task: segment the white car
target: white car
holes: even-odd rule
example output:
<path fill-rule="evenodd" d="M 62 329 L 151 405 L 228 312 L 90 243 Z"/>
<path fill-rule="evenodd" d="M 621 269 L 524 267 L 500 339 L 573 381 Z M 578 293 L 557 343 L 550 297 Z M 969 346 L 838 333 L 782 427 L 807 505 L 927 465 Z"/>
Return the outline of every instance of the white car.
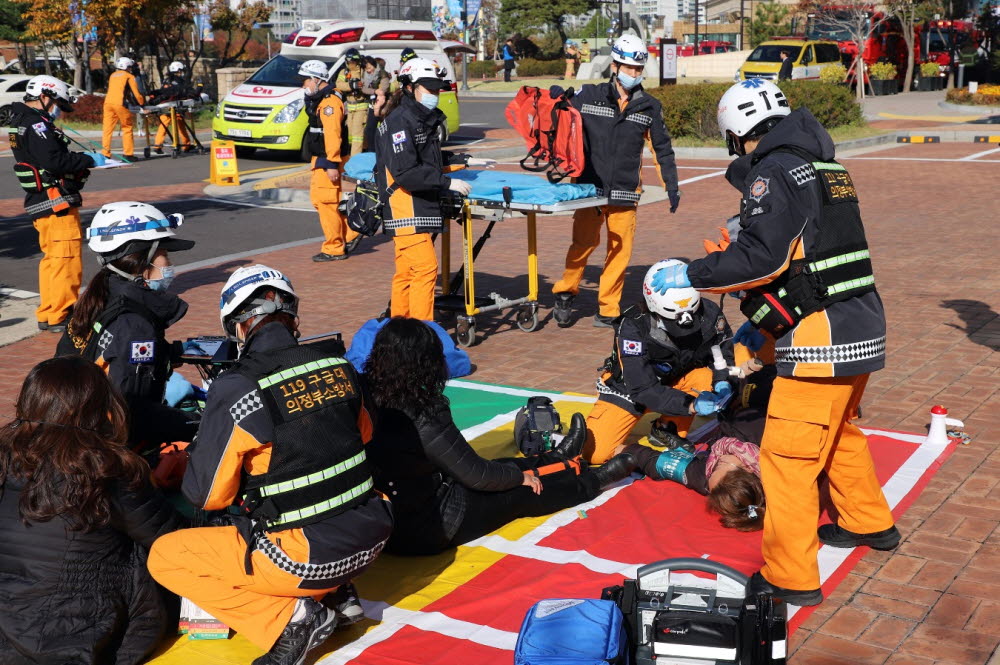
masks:
<path fill-rule="evenodd" d="M 0 128 L 8 126 L 11 116 L 12 104 L 23 100 L 28 81 L 33 77 L 32 75 L 16 74 L 6 74 L 0 73 Z M 70 95 L 81 96 L 85 93 L 73 86 L 69 86 Z"/>

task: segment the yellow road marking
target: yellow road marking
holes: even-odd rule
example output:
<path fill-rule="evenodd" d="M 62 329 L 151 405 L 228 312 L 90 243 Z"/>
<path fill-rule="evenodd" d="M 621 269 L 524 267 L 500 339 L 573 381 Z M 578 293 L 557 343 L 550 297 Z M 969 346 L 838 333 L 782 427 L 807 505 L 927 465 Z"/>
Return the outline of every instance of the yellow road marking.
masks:
<path fill-rule="evenodd" d="M 907 120 L 924 121 L 961 124 L 980 119 L 984 115 L 954 116 L 948 116 L 938 115 L 934 116 L 914 115 L 904 115 L 881 112 L 878 116 L 886 119 Z"/>

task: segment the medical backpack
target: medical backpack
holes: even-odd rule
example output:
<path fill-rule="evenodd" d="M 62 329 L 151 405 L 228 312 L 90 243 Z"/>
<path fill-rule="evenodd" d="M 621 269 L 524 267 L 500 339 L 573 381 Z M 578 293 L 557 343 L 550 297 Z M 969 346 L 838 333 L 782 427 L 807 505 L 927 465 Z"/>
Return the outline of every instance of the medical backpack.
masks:
<path fill-rule="evenodd" d="M 531 86 L 523 86 L 506 108 L 506 116 L 509 123 L 525 140 L 529 153 L 519 162 L 525 170 L 546 173 L 550 182 L 555 183 L 567 177 L 576 177 L 582 174 L 585 165 L 582 115 L 570 102 L 574 93 L 571 87 L 567 92 L 557 85 L 545 90 Z"/>
<path fill-rule="evenodd" d="M 345 216 L 348 227 L 363 236 L 368 237 L 374 236 L 381 228 L 383 223 L 379 193 L 375 181 L 363 180 L 358 182 L 354 191 L 348 194 L 344 201 L 340 205 L 339 212 Z"/>
<path fill-rule="evenodd" d="M 623 585 L 605 588 L 602 597 L 616 603 L 622 612 L 636 665 L 676 664 L 712 662 L 739 665 L 785 665 L 788 609 L 781 600 L 768 594 L 745 595 L 748 577 L 729 567 L 706 559 L 676 558 L 647 565 L 638 569 L 636 580 L 625 579 Z"/>
<path fill-rule="evenodd" d="M 625 624 L 619 607 L 613 601 L 592 599 L 550 599 L 540 601 L 530 608 L 522 624 L 515 649 L 514 665 L 632 665 Z"/>

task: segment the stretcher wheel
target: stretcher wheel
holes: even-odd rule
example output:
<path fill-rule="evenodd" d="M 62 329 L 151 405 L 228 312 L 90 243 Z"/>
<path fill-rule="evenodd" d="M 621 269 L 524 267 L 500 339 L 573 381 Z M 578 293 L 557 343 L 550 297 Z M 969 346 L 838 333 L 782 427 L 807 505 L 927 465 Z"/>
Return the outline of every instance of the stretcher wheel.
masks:
<path fill-rule="evenodd" d="M 519 309 L 516 318 L 516 322 L 519 329 L 525 332 L 532 332 L 538 328 L 539 320 L 537 305 L 528 305 Z"/>
<path fill-rule="evenodd" d="M 150 147 L 145 147 L 143 150 L 143 155 L 144 159 L 150 159 L 151 154 L 151 150 Z"/>
<path fill-rule="evenodd" d="M 176 159 L 179 157 L 180 151 L 179 149 L 175 147 L 172 151 L 171 153 L 171 157 L 172 159 Z"/>
<path fill-rule="evenodd" d="M 456 322 L 456 342 L 459 346 L 466 347 L 470 347 L 474 345 L 476 341 L 476 330 L 474 318 L 459 316 Z"/>

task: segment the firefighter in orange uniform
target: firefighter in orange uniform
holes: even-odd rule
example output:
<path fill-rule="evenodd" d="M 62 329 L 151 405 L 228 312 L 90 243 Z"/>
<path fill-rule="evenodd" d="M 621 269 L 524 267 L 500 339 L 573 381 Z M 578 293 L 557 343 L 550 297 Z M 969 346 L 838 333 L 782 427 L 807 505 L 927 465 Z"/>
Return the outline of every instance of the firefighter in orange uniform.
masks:
<path fill-rule="evenodd" d="M 72 306 L 76 303 L 82 279 L 81 233 L 79 211 L 82 200 L 81 191 L 92 167 L 104 165 L 105 159 L 100 153 L 73 153 L 68 148 L 70 140 L 53 122 L 62 111 L 71 112 L 75 101 L 65 83 L 51 76 L 41 75 L 30 79 L 26 85 L 24 103 L 16 102 L 11 105 L 9 140 L 14 160 L 14 171 L 25 193 L 25 209 L 39 235 L 39 243 L 43 256 L 39 264 L 39 282 L 40 302 L 36 315 L 39 329 L 59 333 L 64 332 Z"/>
<path fill-rule="evenodd" d="M 739 235 L 726 249 L 685 265 L 660 270 L 650 284 L 657 291 L 686 286 L 712 292 L 746 292 L 740 308 L 749 320 L 735 336 L 739 338 L 754 327 L 773 338 L 778 376 L 773 383 L 761 445 L 761 476 L 767 500 L 762 546 L 765 565 L 751 577 L 748 592 L 768 591 L 794 605 L 816 605 L 823 601 L 816 553 L 820 542 L 833 547 L 867 546 L 888 551 L 901 539 L 877 478 L 865 435 L 853 422 L 870 373 L 884 367 L 886 324 L 882 303 L 877 291 L 855 187 L 846 169 L 835 161 L 833 140 L 806 108 L 791 112 L 783 92 L 771 82 L 755 78 L 735 84 L 720 100 L 718 117 L 732 154 L 741 155 L 730 166 L 726 177 L 743 195 Z M 818 477 L 826 473 L 838 522 L 815 529 L 820 515 Z"/>
<path fill-rule="evenodd" d="M 298 74 L 304 77 L 305 103 L 309 125 L 306 142 L 312 156 L 311 167 L 310 200 L 318 212 L 325 239 L 320 252 L 312 257 L 313 262 L 326 262 L 346 259 L 362 237 L 347 226 L 345 218 L 338 209 L 341 196 L 341 165 L 347 144 L 343 133 L 345 112 L 343 97 L 330 84 L 324 85 L 330 76 L 324 62 L 317 60 L 308 60 L 299 67 Z"/>
<path fill-rule="evenodd" d="M 590 256 L 599 245 L 602 226 L 606 226 L 607 248 L 600 280 L 598 298 L 599 310 L 593 320 L 594 327 L 611 327 L 619 314 L 625 271 L 630 262 L 642 182 L 641 173 L 644 146 L 649 141 L 661 179 L 668 192 L 672 213 L 676 210 L 680 199 L 674 155 L 670 138 L 663 121 L 661 104 L 641 87 L 642 72 L 649 55 L 644 41 L 634 35 L 625 34 L 616 41 L 612 50 L 612 79 L 608 82 L 596 85 L 584 85 L 571 101 L 583 119 L 586 164 L 578 182 L 596 185 L 598 196 L 608 197 L 608 206 L 580 209 L 574 215 L 572 243 L 566 255 L 564 274 L 552 288 L 555 299 L 553 317 L 561 328 L 573 324 L 572 306 Z"/>
<path fill-rule="evenodd" d="M 135 76 L 129 71 L 137 64 L 129 57 L 119 57 L 116 62 L 116 70 L 109 78 L 108 89 L 103 108 L 103 154 L 110 159 L 112 137 L 115 127 L 120 124 L 123 146 L 123 155 L 127 158 L 134 158 L 134 116 L 127 107 L 131 105 L 142 106 L 146 101 L 141 93 Z"/>
<path fill-rule="evenodd" d="M 304 663 L 306 653 L 322 644 L 338 624 L 346 625 L 364 617 L 350 580 L 368 568 L 384 547 L 393 525 L 389 503 L 376 492 L 365 450 L 374 426 L 372 404 L 354 368 L 342 357 L 343 345 L 298 344 L 298 300 L 290 281 L 280 272 L 260 264 L 236 269 L 222 291 L 220 316 L 227 335 L 239 344 L 239 360 L 211 384 L 197 441 L 189 447 L 190 457 L 182 485 L 183 494 L 197 508 L 215 511 L 239 504 L 240 514 L 220 520 L 223 524 L 177 531 L 158 538 L 149 552 L 148 567 L 156 581 L 220 619 L 266 653 L 254 660 L 253 665 L 288 665 Z"/>
<path fill-rule="evenodd" d="M 391 315 L 432 321 L 438 264 L 431 234 L 446 232 L 440 204 L 441 195 L 449 190 L 466 197 L 472 186 L 465 181 L 447 177 L 443 170 L 463 167 L 469 163 L 464 157 L 442 152 L 437 127 L 446 120 L 443 112 L 437 109 L 438 93 L 448 84 L 434 62 L 421 58 L 412 58 L 403 65 L 398 76 L 400 87 L 393 100 L 398 103 L 379 124 L 376 133 L 376 180 L 384 201 L 382 213 L 385 232 L 394 237 L 396 271 L 392 282 Z"/>

